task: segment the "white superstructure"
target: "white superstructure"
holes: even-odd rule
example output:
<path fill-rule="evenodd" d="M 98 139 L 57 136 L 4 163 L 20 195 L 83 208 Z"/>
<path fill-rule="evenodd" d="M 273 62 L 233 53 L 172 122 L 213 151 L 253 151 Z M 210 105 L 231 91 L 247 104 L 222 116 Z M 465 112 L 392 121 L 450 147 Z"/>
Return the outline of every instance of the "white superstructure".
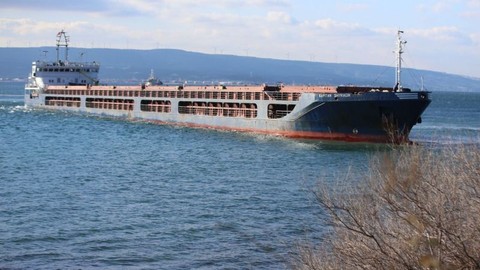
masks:
<path fill-rule="evenodd" d="M 56 61 L 42 61 L 38 60 L 32 63 L 32 69 L 29 75 L 27 84 L 25 88 L 28 94 L 35 96 L 49 85 L 98 85 L 98 74 L 100 65 L 94 61 L 95 62 L 70 62 L 68 59 L 68 46 L 69 38 L 63 30 L 57 34 L 57 42 L 56 47 L 57 53 L 57 57 Z M 60 47 L 65 47 L 65 55 L 64 60 L 60 59 Z"/>

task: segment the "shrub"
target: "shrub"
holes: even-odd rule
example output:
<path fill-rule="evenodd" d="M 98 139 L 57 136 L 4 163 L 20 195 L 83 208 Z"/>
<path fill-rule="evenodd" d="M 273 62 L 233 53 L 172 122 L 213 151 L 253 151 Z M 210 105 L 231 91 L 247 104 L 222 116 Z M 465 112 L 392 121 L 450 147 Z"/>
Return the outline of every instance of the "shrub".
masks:
<path fill-rule="evenodd" d="M 333 188 L 321 183 L 314 193 L 316 200 L 325 212 L 325 217 L 330 227 L 330 233 L 318 247 L 302 245 L 294 263 L 294 268 L 301 269 L 480 269 L 480 150 L 478 145 L 459 145 L 440 148 L 413 146 L 401 147 L 378 154 L 372 159 L 369 170 L 360 181 L 352 181 L 352 176 L 345 177 L 350 186 L 344 185 Z"/>

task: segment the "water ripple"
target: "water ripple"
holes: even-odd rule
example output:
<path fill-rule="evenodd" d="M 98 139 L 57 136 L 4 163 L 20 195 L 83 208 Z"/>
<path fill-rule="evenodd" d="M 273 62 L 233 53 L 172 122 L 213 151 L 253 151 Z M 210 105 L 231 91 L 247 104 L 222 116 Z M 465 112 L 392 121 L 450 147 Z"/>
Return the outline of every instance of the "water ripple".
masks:
<path fill-rule="evenodd" d="M 369 156 L 382 147 L 377 145 L 333 143 L 303 140 L 294 140 L 269 136 L 155 125 L 69 113 L 27 109 L 18 101 L 0 100 L 0 225 L 0 269 L 253 269 L 285 269 L 295 242 L 308 238 L 319 242 L 325 229 L 318 218 L 320 211 L 309 198 L 309 190 L 318 181 L 333 181 L 350 170 L 365 170 Z M 460 126 L 469 126 L 471 133 L 478 135 L 479 115 L 470 111 L 460 122 L 456 116 L 450 120 L 435 115 L 444 111 L 455 113 L 456 102 L 436 104 L 434 99 L 431 112 L 427 111 L 424 118 L 425 128 L 414 129 L 412 136 L 422 141 L 432 141 L 432 131 L 443 132 L 436 126 L 456 123 Z M 464 140 L 458 130 L 452 130 L 454 139 Z M 465 98 L 464 103 L 475 99 Z"/>

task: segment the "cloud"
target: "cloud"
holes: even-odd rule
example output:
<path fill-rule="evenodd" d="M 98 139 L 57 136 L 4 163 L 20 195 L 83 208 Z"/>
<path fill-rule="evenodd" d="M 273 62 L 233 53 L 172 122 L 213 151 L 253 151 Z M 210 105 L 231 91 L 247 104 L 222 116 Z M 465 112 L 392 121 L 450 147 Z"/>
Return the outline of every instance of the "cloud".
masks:
<path fill-rule="evenodd" d="M 416 8 L 421 14 L 430 13 L 437 14 L 452 10 L 451 2 L 453 1 L 449 0 L 438 0 L 433 3 L 425 4 L 418 4 Z"/>
<path fill-rule="evenodd" d="M 222 13 L 236 11 L 243 9 L 263 9 L 286 8 L 292 4 L 287 0 L 103 0 L 65 1 L 60 5 L 54 4 L 56 0 L 48 0 L 43 4 L 39 1 L 35 1 L 35 5 L 29 5 L 27 0 L 20 0 L 20 3 L 10 0 L 6 0 L 11 3 L 9 7 L 20 9 L 35 9 L 35 6 L 39 7 L 43 9 L 69 11 L 76 12 L 74 11 L 86 12 L 93 16 L 131 17 L 136 16 L 153 16 L 159 19 L 164 19 L 169 17 L 175 19 L 183 16 L 192 17 L 192 14 L 198 13 L 207 14 Z M 244 16 L 248 16 L 249 12 L 245 12 Z M 85 4 L 88 8 L 83 7 Z M 77 8 L 77 6 L 82 7 L 84 8 Z"/>
<path fill-rule="evenodd" d="M 429 14 L 433 16 L 438 16 L 441 14 L 447 14 L 449 17 L 462 16 L 462 17 L 478 19 L 480 12 L 480 0 L 438 0 L 431 4 L 420 4 L 416 7 L 418 11 L 422 14 Z M 445 18 L 450 19 L 452 18 Z"/>
<path fill-rule="evenodd" d="M 413 34 L 433 41 L 437 41 L 450 43 L 454 43 L 462 45 L 473 45 L 474 42 L 469 35 L 462 32 L 455 26 L 444 26 L 440 27 L 434 27 L 427 29 L 413 29 L 408 31 Z"/>
<path fill-rule="evenodd" d="M 474 34 L 470 34 L 470 37 L 472 41 L 473 41 L 475 46 L 478 48 L 480 45 L 480 33 L 472 33 Z M 476 50 L 477 54 L 480 54 L 480 50 L 476 49 L 478 50 Z"/>
<path fill-rule="evenodd" d="M 476 0 L 468 0 L 467 3 L 468 6 L 474 8 L 480 8 L 480 1 Z"/>
<path fill-rule="evenodd" d="M 469 19 L 474 19 L 478 20 L 480 17 L 480 11 L 476 10 L 478 11 L 472 10 L 468 10 L 470 11 L 466 11 L 461 14 L 462 17 Z"/>
<path fill-rule="evenodd" d="M 437 1 L 437 2 L 432 5 L 431 5 L 430 9 L 435 13 L 440 13 L 445 11 L 450 10 L 450 3 L 447 3 L 450 1 Z"/>
<path fill-rule="evenodd" d="M 15 46 L 51 46 L 55 44 L 55 35 L 62 27 L 70 35 L 73 47 L 94 47 L 142 49 L 171 48 L 210 53 L 219 53 L 243 55 L 275 58 L 339 62 L 390 64 L 391 52 L 395 44 L 396 23 L 385 19 L 389 15 L 373 16 L 368 13 L 379 15 L 376 5 L 333 3 L 319 11 L 311 9 L 319 4 L 311 2 L 306 5 L 290 0 L 100 0 L 62 1 L 1 0 L 0 19 L 0 45 Z M 476 26 L 480 12 L 480 0 L 440 0 L 433 6 L 413 4 L 409 7 L 423 8 L 421 15 L 412 11 L 405 19 L 419 28 L 403 28 L 406 38 L 420 55 L 439 56 L 451 51 L 466 58 L 478 59 L 480 39 Z M 446 12 L 452 15 L 445 18 Z"/>
<path fill-rule="evenodd" d="M 29 19 L 22 18 L 24 19 L 0 19 L 0 33 L 3 34 L 7 32 L 14 33 L 21 36 L 30 36 L 37 37 L 41 35 L 43 36 L 47 33 L 52 33 L 52 35 L 56 33 L 61 29 L 65 29 L 78 30 L 82 29 L 90 23 L 82 21 L 74 21 L 61 23 L 40 21 Z"/>
<path fill-rule="evenodd" d="M 160 1 L 152 0 L 117 0 L 115 3 L 135 9 L 149 12 L 161 9 L 168 9 L 175 8 L 179 14 L 185 10 L 198 9 L 204 9 L 206 6 L 210 9 L 233 8 L 235 9 L 247 7 L 268 8 L 276 8 L 287 7 L 291 5 L 289 1 L 285 0 L 158 0 Z M 109 2 L 114 0 L 102 0 Z"/>
<path fill-rule="evenodd" d="M 231 8 L 232 7 L 236 8 L 241 7 L 267 7 L 271 8 L 276 7 L 287 7 L 291 5 L 290 1 L 286 0 L 164 0 L 165 4 L 174 5 L 172 4 L 183 6 L 204 6 L 209 5 L 207 6 L 227 7 Z"/>
<path fill-rule="evenodd" d="M 366 29 L 361 27 L 358 23 L 350 23 L 334 20 L 330 18 L 326 18 L 328 19 L 324 19 L 316 20 L 314 23 L 315 28 L 318 30 L 332 34 L 344 35 L 346 33 L 352 34 L 353 33 L 360 33 L 365 34 L 370 31 L 366 31 Z"/>
<path fill-rule="evenodd" d="M 353 3 L 344 3 L 346 4 L 341 4 L 339 5 L 339 9 L 345 12 L 354 12 L 363 11 L 369 8 L 367 4 Z"/>
<path fill-rule="evenodd" d="M 125 43 L 130 37 L 134 37 L 140 40 L 149 40 L 147 33 L 137 31 L 118 25 L 100 24 L 96 24 L 89 21 L 61 21 L 55 22 L 27 19 L 0 19 L 0 42 L 7 42 L 10 44 L 13 39 L 14 46 L 31 46 L 35 47 L 44 46 L 55 46 L 55 36 L 62 28 L 71 36 L 70 40 L 73 47 L 93 47 L 97 44 L 97 47 L 106 46 L 107 42 L 111 46 L 118 48 L 125 48 Z M 140 46 L 145 46 L 139 42 Z"/>
<path fill-rule="evenodd" d="M 468 19 L 472 19 L 478 21 L 479 21 L 480 15 L 480 1 L 478 0 L 469 0 L 471 1 L 467 1 L 466 8 L 461 15 L 463 17 Z"/>
<path fill-rule="evenodd" d="M 192 28 L 196 28 L 200 25 L 219 29 L 223 28 L 240 27 L 245 27 L 246 19 L 238 15 L 226 13 L 207 13 L 203 14 L 190 14 L 177 19 L 184 22 L 192 24 Z"/>
<path fill-rule="evenodd" d="M 40 1 L 19 0 L 2 0 L 2 9 L 9 10 L 7 9 L 24 10 L 47 10 L 51 11 L 55 10 L 84 12 L 87 11 L 104 11 L 109 9 L 113 7 L 110 3 L 110 1 L 104 0 L 93 0 L 71 1 L 44 0 Z"/>
<path fill-rule="evenodd" d="M 2 0 L 2 10 L 38 11 L 39 10 L 53 12 L 57 11 L 59 15 L 67 13 L 73 13 L 81 15 L 88 14 L 94 16 L 111 16 L 124 17 L 139 16 L 147 14 L 153 14 L 164 1 L 160 0 L 156 1 L 148 0 L 92 0 L 70 1 L 46 0 L 39 1 L 23 0 Z"/>
<path fill-rule="evenodd" d="M 276 11 L 269 11 L 267 15 L 267 21 L 272 22 L 277 22 L 285 24 L 292 24 L 293 22 L 293 21 L 292 17 L 288 14 L 284 12 Z"/>

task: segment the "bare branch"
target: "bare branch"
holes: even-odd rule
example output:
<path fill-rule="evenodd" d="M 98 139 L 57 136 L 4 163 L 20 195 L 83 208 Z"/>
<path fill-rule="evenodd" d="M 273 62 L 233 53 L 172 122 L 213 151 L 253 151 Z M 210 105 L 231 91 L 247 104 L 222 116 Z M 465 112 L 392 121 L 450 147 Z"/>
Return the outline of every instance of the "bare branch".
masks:
<path fill-rule="evenodd" d="M 334 233 L 317 249 L 312 248 L 303 250 L 295 268 L 302 269 L 480 269 L 480 147 L 471 145 L 442 148 L 438 147 L 425 147 L 413 145 L 408 147 L 394 147 L 388 152 L 379 153 L 371 161 L 369 171 L 362 176 L 363 181 L 351 181 L 338 188 L 320 184 L 314 194 L 319 205 L 325 212 Z"/>

